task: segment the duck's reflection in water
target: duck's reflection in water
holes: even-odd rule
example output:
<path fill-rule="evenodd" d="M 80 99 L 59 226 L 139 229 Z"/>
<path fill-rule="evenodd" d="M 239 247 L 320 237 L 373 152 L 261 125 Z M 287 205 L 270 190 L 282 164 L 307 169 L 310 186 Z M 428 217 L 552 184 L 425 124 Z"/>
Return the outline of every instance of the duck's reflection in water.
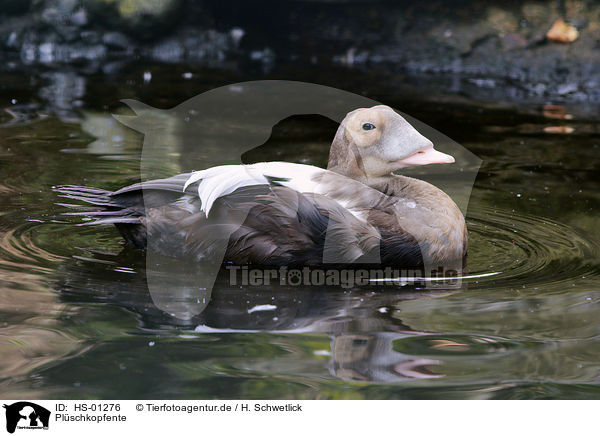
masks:
<path fill-rule="evenodd" d="M 371 381 L 392 383 L 405 379 L 439 378 L 444 376 L 435 367 L 443 362 L 439 361 L 415 357 L 398 352 L 393 349 L 394 341 L 405 338 L 409 334 L 378 332 L 368 334 L 341 334 L 337 336 L 333 336 L 331 345 L 332 357 L 330 368 L 332 374 L 344 380 L 351 381 Z"/>
<path fill-rule="evenodd" d="M 266 287 L 231 285 L 229 272 L 224 269 L 218 276 L 203 312 L 187 320 L 170 316 L 154 305 L 146 287 L 143 263 L 139 261 L 125 273 L 122 265 L 132 261 L 124 251 L 117 257 L 95 254 L 95 261 L 79 259 L 64 265 L 71 270 L 66 275 L 70 280 L 60 284 L 63 299 L 78 303 L 100 301 L 121 306 L 141 314 L 141 330 L 165 332 L 172 328 L 194 335 L 210 334 L 225 335 L 229 333 L 312 334 L 324 334 L 330 337 L 330 350 L 315 351 L 316 357 L 329 357 L 328 370 L 333 377 L 346 381 L 392 383 L 408 379 L 444 377 L 438 367 L 443 362 L 403 353 L 394 349 L 394 342 L 413 336 L 420 336 L 428 333 L 413 331 L 403 324 L 396 308 L 402 300 L 445 295 L 459 290 L 446 291 L 442 290 L 430 291 L 406 287 L 377 285 L 345 290 L 340 287 L 273 285 Z M 161 287 L 165 291 L 161 298 L 170 292 L 177 300 L 175 305 L 182 306 L 182 295 L 189 295 L 189 281 L 166 274 L 161 277 L 154 276 L 153 280 L 161 280 Z M 254 364 L 249 361 L 245 368 L 251 370 Z M 263 370 L 266 362 L 255 362 Z"/>

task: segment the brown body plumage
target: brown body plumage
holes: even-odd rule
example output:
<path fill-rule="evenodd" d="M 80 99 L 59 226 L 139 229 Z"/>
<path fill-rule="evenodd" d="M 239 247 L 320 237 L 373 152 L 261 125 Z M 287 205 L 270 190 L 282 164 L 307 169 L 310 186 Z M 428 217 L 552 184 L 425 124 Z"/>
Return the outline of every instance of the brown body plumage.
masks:
<path fill-rule="evenodd" d="M 453 158 L 434 150 L 432 144 L 390 108 L 382 106 L 352 111 L 342 122 L 332 144 L 327 170 L 305 165 L 274 162 L 243 166 L 226 166 L 133 185 L 112 193 L 91 188 L 63 187 L 59 189 L 62 195 L 105 207 L 105 212 L 88 213 L 97 217 L 96 223 L 111 223 L 117 226 L 127 241 L 140 248 L 147 248 L 165 255 L 197 260 L 210 260 L 271 265 L 372 264 L 403 266 L 417 266 L 458 261 L 466 255 L 467 236 L 464 218 L 455 203 L 442 191 L 427 182 L 391 173 L 405 166 L 453 162 Z"/>

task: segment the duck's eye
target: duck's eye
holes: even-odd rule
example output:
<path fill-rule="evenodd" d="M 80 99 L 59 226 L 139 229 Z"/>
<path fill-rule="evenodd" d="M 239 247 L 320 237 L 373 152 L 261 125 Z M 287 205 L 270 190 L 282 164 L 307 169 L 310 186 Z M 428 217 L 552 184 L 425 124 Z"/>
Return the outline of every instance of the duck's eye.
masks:
<path fill-rule="evenodd" d="M 376 128 L 376 126 L 370 123 L 365 123 L 362 125 L 362 129 L 365 130 L 372 130 Z"/>

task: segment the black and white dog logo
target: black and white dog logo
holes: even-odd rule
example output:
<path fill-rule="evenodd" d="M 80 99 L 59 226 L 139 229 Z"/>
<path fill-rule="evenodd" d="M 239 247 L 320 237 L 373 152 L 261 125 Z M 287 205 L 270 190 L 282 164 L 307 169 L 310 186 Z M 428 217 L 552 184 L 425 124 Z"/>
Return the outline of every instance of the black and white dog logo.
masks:
<path fill-rule="evenodd" d="M 9 433 L 14 433 L 16 429 L 48 429 L 50 416 L 51 412 L 43 407 L 31 402 L 22 401 L 7 405 L 2 406 L 6 409 L 6 428 Z"/>

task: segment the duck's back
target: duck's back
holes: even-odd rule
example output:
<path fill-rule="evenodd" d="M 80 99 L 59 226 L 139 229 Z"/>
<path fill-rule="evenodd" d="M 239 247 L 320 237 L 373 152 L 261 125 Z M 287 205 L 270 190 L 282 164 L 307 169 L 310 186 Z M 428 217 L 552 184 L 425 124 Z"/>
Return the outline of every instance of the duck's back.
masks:
<path fill-rule="evenodd" d="M 64 196 L 101 206 L 107 210 L 88 214 L 97 217 L 95 223 L 115 224 L 127 241 L 138 247 L 153 250 L 161 254 L 193 260 L 208 260 L 223 257 L 222 248 L 226 247 L 223 260 L 240 264 L 285 265 L 360 264 L 374 263 L 390 265 L 417 266 L 422 262 L 418 241 L 406 232 L 375 226 L 370 223 L 358 199 L 362 195 L 364 203 L 368 194 L 383 198 L 381 194 L 358 182 L 316 167 L 291 164 L 284 166 L 275 163 L 256 166 L 217 167 L 203 172 L 182 174 L 169 178 L 144 182 L 129 186 L 113 193 L 88 188 L 72 187 L 61 187 L 60 192 Z M 380 209 L 385 201 L 380 199 L 376 201 Z M 314 192 L 299 192 L 304 189 Z"/>

